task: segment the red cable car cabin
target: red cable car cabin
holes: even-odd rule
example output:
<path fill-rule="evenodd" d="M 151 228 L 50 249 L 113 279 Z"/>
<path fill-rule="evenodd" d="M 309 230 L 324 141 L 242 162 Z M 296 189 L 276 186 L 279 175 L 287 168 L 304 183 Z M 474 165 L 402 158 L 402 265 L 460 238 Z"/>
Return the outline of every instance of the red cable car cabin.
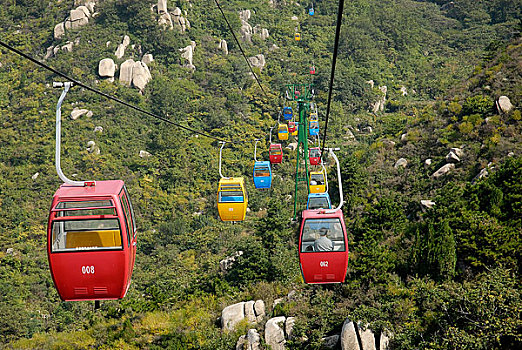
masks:
<path fill-rule="evenodd" d="M 309 161 L 311 165 L 320 165 L 321 153 L 320 148 L 318 147 L 314 147 L 309 149 Z"/>
<path fill-rule="evenodd" d="M 281 144 L 271 144 L 269 147 L 269 157 L 271 164 L 275 164 L 282 163 L 282 159 L 283 153 Z"/>
<path fill-rule="evenodd" d="M 63 184 L 56 192 L 53 198 L 48 224 L 48 242 L 47 247 L 49 263 L 53 280 L 61 299 L 66 301 L 81 300 L 97 300 L 120 299 L 124 297 L 129 287 L 136 254 L 136 230 L 132 205 L 122 180 L 96 182 L 95 186 L 80 187 Z"/>
<path fill-rule="evenodd" d="M 334 211 L 330 210 L 318 209 L 320 210 L 304 210 L 302 213 L 302 220 L 300 229 L 299 248 L 299 258 L 302 273 L 305 283 L 317 284 L 336 283 L 340 283 L 344 282 L 347 271 L 348 261 L 348 245 L 346 231 L 343 214 L 341 210 Z"/>
<path fill-rule="evenodd" d="M 288 132 L 290 133 L 294 133 L 296 131 L 296 127 L 295 122 L 291 121 L 289 121 L 288 124 Z"/>

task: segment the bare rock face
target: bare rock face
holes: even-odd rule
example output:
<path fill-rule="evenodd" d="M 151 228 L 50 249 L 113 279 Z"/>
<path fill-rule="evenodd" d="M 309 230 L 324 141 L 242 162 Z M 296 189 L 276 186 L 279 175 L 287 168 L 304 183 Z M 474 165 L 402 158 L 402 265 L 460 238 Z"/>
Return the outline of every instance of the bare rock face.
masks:
<path fill-rule="evenodd" d="M 167 29 L 173 29 L 174 27 L 171 15 L 167 12 L 160 14 L 160 18 L 158 20 L 158 24 L 164 28 Z"/>
<path fill-rule="evenodd" d="M 261 26 L 256 25 L 253 29 L 253 34 L 255 35 L 259 35 L 262 40 L 266 40 L 269 36 L 269 32 L 268 29 L 264 28 L 259 27 Z"/>
<path fill-rule="evenodd" d="M 378 101 L 377 101 L 374 103 L 372 111 L 375 113 L 384 111 L 385 103 L 386 102 L 387 86 L 380 86 L 379 89 L 380 90 L 382 94 Z"/>
<path fill-rule="evenodd" d="M 135 61 L 131 59 L 127 60 L 121 64 L 120 68 L 120 72 L 119 79 L 120 83 L 130 86 L 133 77 L 132 72 L 133 66 L 134 68 Z"/>
<path fill-rule="evenodd" d="M 226 55 L 228 55 L 229 51 L 228 53 L 228 46 L 226 40 L 222 39 L 219 44 L 218 48 L 222 50 L 222 52 Z"/>
<path fill-rule="evenodd" d="M 261 321 L 266 314 L 265 311 L 265 304 L 263 300 L 256 300 L 254 304 L 254 310 L 256 317 L 256 321 L 259 322 Z"/>
<path fill-rule="evenodd" d="M 85 6 L 81 6 L 77 8 L 70 11 L 70 13 L 69 17 L 65 22 L 65 29 L 76 29 L 87 24 L 89 20 L 90 14 L 88 10 Z"/>
<path fill-rule="evenodd" d="M 111 58 L 105 58 L 100 61 L 99 64 L 98 70 L 98 74 L 102 77 L 114 78 L 116 67 L 115 63 L 114 62 Z"/>
<path fill-rule="evenodd" d="M 245 318 L 251 323 L 255 323 L 256 321 L 256 317 L 254 309 L 254 306 L 255 302 L 253 301 L 247 301 L 246 303 L 245 301 L 244 308 Z"/>
<path fill-rule="evenodd" d="M 460 159 L 454 152 L 450 151 L 446 156 L 445 158 L 447 162 L 454 163 L 460 162 Z"/>
<path fill-rule="evenodd" d="M 284 148 L 294 151 L 297 149 L 298 144 L 299 143 L 296 142 L 288 144 L 289 145 L 286 147 Z"/>
<path fill-rule="evenodd" d="M 75 120 L 79 118 L 80 116 L 85 115 L 90 118 L 93 114 L 91 110 L 90 112 L 88 109 L 80 109 L 76 107 L 71 111 L 70 119 Z"/>
<path fill-rule="evenodd" d="M 452 152 L 459 157 L 462 157 L 464 154 L 463 150 L 460 148 L 454 147 L 450 149 L 450 152 Z"/>
<path fill-rule="evenodd" d="M 248 59 L 250 63 L 253 67 L 256 67 L 262 70 L 266 64 L 265 58 L 263 54 L 258 54 L 258 55 L 250 57 Z"/>
<path fill-rule="evenodd" d="M 498 110 L 500 114 L 507 113 L 509 113 L 514 107 L 510 100 L 507 96 L 500 96 L 496 103 L 497 109 Z"/>
<path fill-rule="evenodd" d="M 148 152 L 144 150 L 140 150 L 139 155 L 139 157 L 143 158 L 147 158 L 151 156 L 152 155 Z"/>
<path fill-rule="evenodd" d="M 248 10 L 243 10 L 239 12 L 239 17 L 241 21 L 248 21 L 250 19 L 251 15 L 251 11 L 247 9 Z"/>
<path fill-rule="evenodd" d="M 129 36 L 125 35 L 121 44 L 120 43 L 115 53 L 115 56 L 119 59 L 120 59 L 124 56 L 126 48 L 130 44 L 130 40 Z"/>
<path fill-rule="evenodd" d="M 167 5 L 167 0 L 158 0 L 157 7 L 158 12 L 159 14 L 166 13 L 168 12 Z"/>
<path fill-rule="evenodd" d="M 284 350 L 286 341 L 283 329 L 286 318 L 283 316 L 275 317 L 268 320 L 265 326 L 265 341 L 267 345 L 271 346 L 271 350 Z"/>
<path fill-rule="evenodd" d="M 260 342 L 260 336 L 257 330 L 255 329 L 249 329 L 247 334 L 247 338 L 248 350 L 260 350 L 261 347 Z"/>
<path fill-rule="evenodd" d="M 445 175 L 455 168 L 455 164 L 451 163 L 450 163 L 443 166 L 434 173 L 432 175 L 433 178 L 437 178 L 441 177 Z"/>
<path fill-rule="evenodd" d="M 62 23 L 58 23 L 54 28 L 53 35 L 54 33 L 54 39 L 58 40 L 59 39 L 63 37 L 65 33 L 65 26 L 63 22 Z"/>
<path fill-rule="evenodd" d="M 193 56 L 196 45 L 195 41 L 191 41 L 191 45 L 188 46 L 184 48 L 178 50 L 182 53 L 181 56 L 183 58 L 188 62 L 185 66 L 193 70 L 197 69 L 196 68 L 193 64 Z"/>
<path fill-rule="evenodd" d="M 408 164 L 408 162 L 405 158 L 401 158 L 397 160 L 394 166 L 395 169 L 402 168 L 406 168 Z"/>
<path fill-rule="evenodd" d="M 434 207 L 436 203 L 437 202 L 435 202 L 431 200 L 421 200 L 420 202 L 422 206 L 428 209 L 430 209 Z"/>
<path fill-rule="evenodd" d="M 287 317 L 285 324 L 285 334 L 287 339 L 291 339 L 293 333 L 293 329 L 295 324 L 295 317 Z"/>
<path fill-rule="evenodd" d="M 233 255 L 229 256 L 226 258 L 220 261 L 219 263 L 221 271 L 224 273 L 230 269 L 231 269 L 234 264 L 236 260 L 239 256 L 243 255 L 243 251 L 236 251 Z"/>
<path fill-rule="evenodd" d="M 339 343 L 340 335 L 336 334 L 337 335 L 334 335 L 322 338 L 322 345 L 321 349 L 329 349 L 331 350 L 340 348 L 339 347 Z"/>
<path fill-rule="evenodd" d="M 132 68 L 132 84 L 136 87 L 137 87 L 142 93 L 145 88 L 145 87 L 152 77 L 150 72 L 146 64 L 142 62 L 138 61 L 139 62 L 135 62 Z"/>
<path fill-rule="evenodd" d="M 228 306 L 222 310 L 221 321 L 223 331 L 224 330 L 232 330 L 235 328 L 236 324 L 243 320 L 245 316 L 244 311 L 244 302 L 241 302 Z"/>
<path fill-rule="evenodd" d="M 356 330 L 353 322 L 352 322 L 347 319 L 344 323 L 342 328 L 341 335 L 341 346 L 342 350 L 360 350 L 357 338 Z"/>
<path fill-rule="evenodd" d="M 359 329 L 360 336 L 363 350 L 376 350 L 375 343 L 375 337 L 373 332 L 368 328 L 364 330 Z"/>
<path fill-rule="evenodd" d="M 149 53 L 150 54 L 146 54 L 143 56 L 141 61 L 145 64 L 148 65 L 154 61 L 153 55 Z"/>
<path fill-rule="evenodd" d="M 241 21 L 241 25 L 240 30 L 241 40 L 246 43 L 252 43 L 251 38 L 253 34 L 253 29 L 251 25 L 248 22 L 251 16 L 251 11 L 249 10 L 244 10 L 239 12 L 239 17 Z"/>

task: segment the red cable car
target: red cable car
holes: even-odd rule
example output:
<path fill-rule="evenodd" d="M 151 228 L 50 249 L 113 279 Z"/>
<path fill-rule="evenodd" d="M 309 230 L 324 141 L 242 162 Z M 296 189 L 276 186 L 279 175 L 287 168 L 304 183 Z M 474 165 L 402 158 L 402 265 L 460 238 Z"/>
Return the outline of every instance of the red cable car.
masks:
<path fill-rule="evenodd" d="M 328 210 L 320 209 L 318 210 L 304 210 L 302 213 L 302 220 L 300 229 L 299 248 L 299 257 L 302 275 L 305 283 L 314 284 L 341 283 L 345 281 L 348 264 L 348 246 L 346 230 L 342 210 Z"/>
<path fill-rule="evenodd" d="M 316 70 L 315 67 L 316 66 L 311 66 L 310 69 L 310 73 L 311 75 L 315 75 Z"/>
<path fill-rule="evenodd" d="M 136 254 L 136 229 L 132 205 L 123 181 L 119 180 L 100 181 L 84 187 L 62 184 L 53 197 L 48 224 L 48 240 L 47 247 L 49 263 L 53 280 L 61 299 L 66 301 L 83 300 L 99 300 L 120 299 L 124 297 L 130 285 Z"/>
<path fill-rule="evenodd" d="M 321 151 L 319 147 L 314 147 L 309 149 L 309 161 L 311 165 L 320 165 L 321 159 Z"/>
<path fill-rule="evenodd" d="M 288 132 L 292 134 L 293 133 L 297 130 L 296 129 L 295 122 L 291 121 L 289 121 L 288 124 Z"/>
<path fill-rule="evenodd" d="M 269 157 L 271 164 L 277 164 L 282 163 L 282 160 L 283 152 L 281 144 L 271 144 L 269 147 Z"/>

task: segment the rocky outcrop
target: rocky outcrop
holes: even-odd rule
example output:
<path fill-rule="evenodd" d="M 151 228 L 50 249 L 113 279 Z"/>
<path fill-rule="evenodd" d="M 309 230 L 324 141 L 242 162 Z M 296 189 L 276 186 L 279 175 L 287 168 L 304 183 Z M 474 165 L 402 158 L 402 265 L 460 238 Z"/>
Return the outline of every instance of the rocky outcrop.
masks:
<path fill-rule="evenodd" d="M 408 95 L 407 88 L 404 86 L 403 85 L 400 89 L 400 91 L 402 95 L 402 96 L 406 96 Z"/>
<path fill-rule="evenodd" d="M 268 29 L 264 28 L 262 28 L 258 25 L 256 25 L 253 29 L 253 33 L 254 35 L 258 35 L 262 40 L 266 40 L 269 36 L 269 32 Z"/>
<path fill-rule="evenodd" d="M 193 57 L 196 44 L 194 41 L 191 41 L 191 45 L 187 46 L 178 50 L 181 52 L 181 57 L 187 61 L 187 62 L 184 66 L 194 70 L 197 68 L 193 65 Z"/>
<path fill-rule="evenodd" d="M 510 100 L 507 96 L 500 96 L 496 102 L 496 106 L 499 113 L 500 114 L 509 113 L 514 107 Z"/>
<path fill-rule="evenodd" d="M 405 158 L 401 158 L 397 160 L 394 166 L 395 169 L 402 168 L 406 168 L 408 164 L 408 162 Z"/>
<path fill-rule="evenodd" d="M 239 17 L 241 21 L 240 33 L 240 37 L 242 41 L 246 43 L 251 43 L 252 41 L 251 40 L 253 32 L 253 28 L 252 27 L 248 22 L 251 16 L 251 11 L 249 10 L 244 10 L 239 12 Z"/>
<path fill-rule="evenodd" d="M 379 346 L 379 350 L 389 350 L 389 334 L 385 331 L 377 333 L 378 342 L 376 342 L 376 334 L 370 329 L 367 326 L 363 327 L 359 324 L 353 322 L 348 319 L 346 319 L 343 325 L 341 335 L 341 350 L 377 350 L 377 345 Z"/>
<path fill-rule="evenodd" d="M 138 61 L 133 64 L 132 70 L 132 85 L 138 88 L 142 92 L 143 92 L 147 84 L 152 78 L 152 77 L 147 65 L 142 62 Z"/>
<path fill-rule="evenodd" d="M 70 118 L 73 120 L 75 120 L 79 118 L 80 116 L 85 115 L 88 117 L 92 117 L 93 113 L 94 112 L 87 110 L 89 109 L 81 109 L 76 107 L 71 111 Z"/>
<path fill-rule="evenodd" d="M 285 350 L 285 343 L 286 343 L 284 330 L 286 318 L 287 317 L 281 316 L 279 317 L 275 317 L 268 320 L 265 326 L 265 341 L 268 346 L 271 346 L 272 350 Z"/>
<path fill-rule="evenodd" d="M 39 172 L 37 172 L 31 176 L 32 181 L 33 180 L 36 180 L 38 178 L 39 174 Z"/>
<path fill-rule="evenodd" d="M 147 65 L 145 63 L 129 59 L 121 64 L 120 71 L 119 79 L 120 83 L 127 85 L 132 85 L 138 88 L 142 92 L 149 81 L 152 77 Z"/>
<path fill-rule="evenodd" d="M 178 27 L 183 34 L 189 27 L 190 29 L 190 23 L 186 18 L 182 16 L 182 13 L 180 8 L 176 7 L 174 11 L 172 12 L 171 13 L 172 23 Z"/>
<path fill-rule="evenodd" d="M 90 153 L 96 154 L 100 154 L 100 150 L 98 146 L 96 145 L 95 141 L 91 141 L 93 140 L 87 142 L 87 151 Z"/>
<path fill-rule="evenodd" d="M 427 167 L 431 166 L 432 162 L 432 159 L 429 158 L 424 161 L 424 166 Z"/>
<path fill-rule="evenodd" d="M 322 338 L 322 348 L 327 349 L 338 349 L 339 347 L 339 345 L 340 335 L 336 334 L 337 335 L 334 335 Z"/>
<path fill-rule="evenodd" d="M 238 341 L 236 345 L 236 350 L 260 350 L 261 348 L 261 339 L 259 334 L 257 330 L 255 329 L 249 329 L 246 335 L 241 336 Z"/>
<path fill-rule="evenodd" d="M 379 86 L 379 90 L 381 91 L 381 95 L 378 101 L 377 101 L 373 104 L 372 111 L 375 113 L 384 111 L 386 101 L 387 87 L 388 86 Z"/>
<path fill-rule="evenodd" d="M 434 173 L 432 175 L 433 178 L 439 178 L 447 174 L 452 170 L 455 168 L 455 164 L 451 163 L 445 165 L 440 168 Z"/>
<path fill-rule="evenodd" d="M 223 40 L 220 40 L 218 48 L 226 55 L 228 55 L 228 46 L 226 40 L 222 39 Z"/>
<path fill-rule="evenodd" d="M 151 156 L 152 155 L 148 152 L 144 150 L 140 150 L 139 155 L 139 157 L 143 158 L 147 158 Z"/>
<path fill-rule="evenodd" d="M 232 305 L 228 306 L 222 310 L 221 320 L 222 330 L 234 330 L 236 325 L 244 319 L 246 318 L 249 322 L 254 323 L 261 321 L 265 314 L 265 310 L 264 303 L 262 300 L 250 301 L 237 303 Z"/>
<path fill-rule="evenodd" d="M 147 65 L 148 65 L 154 61 L 153 55 L 149 53 L 144 55 L 143 56 L 141 61 Z"/>
<path fill-rule="evenodd" d="M 111 58 L 107 58 L 103 59 L 99 62 L 98 71 L 99 76 L 109 78 L 113 80 L 113 79 L 115 75 L 116 66 L 114 62 Z"/>
<path fill-rule="evenodd" d="M 447 162 L 451 163 L 455 163 L 460 162 L 460 159 L 454 152 L 450 151 L 446 156 L 445 158 Z"/>
<path fill-rule="evenodd" d="M 129 36 L 125 35 L 121 44 L 119 44 L 117 49 L 115 53 L 115 56 L 119 59 L 120 59 L 124 56 L 126 48 L 130 44 L 130 40 Z"/>
<path fill-rule="evenodd" d="M 258 55 L 250 57 L 248 59 L 250 63 L 253 67 L 259 68 L 260 72 L 263 69 L 266 64 L 265 58 L 263 54 L 258 54 Z"/>
<path fill-rule="evenodd" d="M 430 200 L 421 200 L 420 202 L 422 207 L 429 209 L 430 209 L 434 207 L 436 203 L 434 201 Z"/>
<path fill-rule="evenodd" d="M 231 269 L 236 260 L 239 256 L 243 255 L 243 251 L 238 251 L 233 254 L 233 255 L 226 258 L 220 261 L 219 264 L 220 268 L 223 273 Z"/>

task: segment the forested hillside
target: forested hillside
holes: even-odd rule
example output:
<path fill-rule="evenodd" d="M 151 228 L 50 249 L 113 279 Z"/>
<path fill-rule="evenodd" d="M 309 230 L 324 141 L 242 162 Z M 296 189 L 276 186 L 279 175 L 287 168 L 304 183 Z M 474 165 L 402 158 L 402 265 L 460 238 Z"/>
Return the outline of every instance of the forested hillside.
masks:
<path fill-rule="evenodd" d="M 65 80 L 2 46 L 0 59 L 0 348 L 29 349 L 235 349 L 239 338 L 254 328 L 261 336 L 259 347 L 269 349 L 270 340 L 263 336 L 268 320 L 279 316 L 294 317 L 293 331 L 285 333 L 280 345 L 288 349 L 342 348 L 348 322 L 374 333 L 381 348 L 386 348 L 380 334 L 387 335 L 389 349 L 516 349 L 522 345 L 520 266 L 522 219 L 522 77 L 521 0 L 345 0 L 326 142 L 328 147 L 339 147 L 344 202 L 343 210 L 349 238 L 349 266 L 345 283 L 325 286 L 303 284 L 298 257 L 298 223 L 292 222 L 297 152 L 285 147 L 296 140 L 283 141 L 284 162 L 274 167 L 272 189 L 256 190 L 252 183 L 255 138 L 259 139 L 257 158 L 268 160 L 269 133 L 285 104 L 285 84 L 314 83 L 322 137 L 324 129 L 338 5 L 334 0 L 313 1 L 314 16 L 307 14 L 312 4 L 281 0 L 232 0 L 219 2 L 242 48 L 236 42 L 214 0 L 78 0 L 72 1 L 2 0 L 0 7 L 0 41 L 93 88 L 175 123 L 214 137 L 210 138 L 151 117 L 79 86 L 72 87 L 62 107 L 62 169 L 72 180 L 124 180 L 134 205 L 138 234 L 137 255 L 130 289 L 123 300 L 102 301 L 99 310 L 90 302 L 61 302 L 49 271 L 46 247 L 47 222 L 52 196 L 61 183 L 54 166 L 55 110 L 61 90 L 52 88 L 52 82 Z M 223 151 L 223 175 L 246 178 L 249 202 L 246 220 L 235 224 L 219 221 L 217 206 L 219 144 L 214 138 L 246 142 L 227 145 Z M 254 322 L 240 321 L 233 330 L 222 330 L 220 316 L 225 306 L 262 299 L 267 310 Z M 125 81 L 121 75 L 129 59 L 146 66 L 146 80 Z M 340 201 L 334 161 L 327 164 L 330 194 L 335 205 Z M 114 62 L 112 77 L 100 73 L 101 59 Z M 259 82 L 254 79 L 241 50 L 250 60 Z M 231 256 L 235 260 L 224 268 L 221 262 Z M 310 66 L 316 66 L 316 75 L 309 75 Z"/>

